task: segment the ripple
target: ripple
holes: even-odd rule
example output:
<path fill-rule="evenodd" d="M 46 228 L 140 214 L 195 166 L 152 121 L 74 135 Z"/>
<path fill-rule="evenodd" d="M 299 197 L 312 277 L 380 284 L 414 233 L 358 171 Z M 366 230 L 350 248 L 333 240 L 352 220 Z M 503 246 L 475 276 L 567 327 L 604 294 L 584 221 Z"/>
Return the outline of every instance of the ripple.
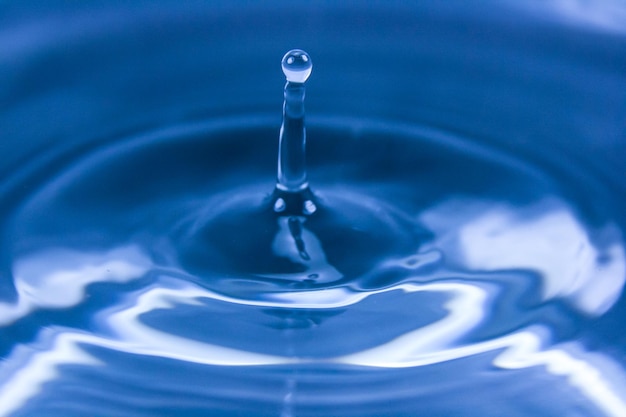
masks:
<path fill-rule="evenodd" d="M 260 118 L 253 123 L 187 126 L 123 141 L 85 155 L 32 192 L 14 216 L 11 228 L 15 301 L 0 304 L 2 331 L 20 337 L 2 347 L 7 353 L 0 367 L 0 415 L 14 415 L 71 384 L 82 387 L 81 396 L 103 400 L 112 380 L 127 381 L 132 392 L 114 399 L 132 415 L 141 415 L 138 404 L 160 392 L 181 394 L 181 401 L 231 402 L 245 391 L 256 395 L 237 404 L 242 414 L 252 412 L 263 403 L 278 415 L 308 413 L 340 403 L 401 400 L 416 411 L 415 399 L 437 398 L 456 389 L 460 377 L 469 385 L 491 386 L 497 380 L 514 381 L 521 372 L 532 373 L 531 381 L 552 381 L 549 392 L 530 391 L 537 399 L 514 399 L 508 407 L 575 393 L 577 404 L 561 401 L 554 408 L 566 413 L 581 407 L 613 417 L 626 414 L 624 372 L 610 354 L 592 352 L 575 336 L 614 306 L 623 289 L 626 271 L 622 232 L 609 215 L 589 216 L 580 203 L 562 194 L 558 178 L 550 177 L 534 166 L 429 129 L 384 130 L 389 126 L 359 124 L 345 142 L 336 144 L 344 120 L 317 127 L 322 149 L 334 149 L 331 156 L 312 153 L 310 179 L 319 198 L 318 217 L 278 217 L 267 204 L 273 183 L 273 167 L 260 168 L 257 160 L 273 134 Z M 180 391 L 185 378 L 168 376 L 168 371 L 183 367 L 207 383 L 188 396 Z M 176 179 L 169 173 L 137 173 L 137 165 L 175 167 Z M 518 385 L 499 384 L 496 394 L 507 398 Z M 401 384 L 397 372 L 406 372 L 407 386 L 396 392 L 388 383 Z M 76 403 L 82 414 L 96 414 L 88 401 Z M 363 398 L 363 377 L 377 396 Z M 423 380 L 437 379 L 438 394 L 431 393 Z M 343 158 L 359 144 L 358 152 L 341 164 L 332 158 Z M 207 382 L 212 378 L 230 381 L 222 387 Z M 247 151 L 238 150 L 253 136 Z M 402 392 L 415 394 L 410 402 Z"/>

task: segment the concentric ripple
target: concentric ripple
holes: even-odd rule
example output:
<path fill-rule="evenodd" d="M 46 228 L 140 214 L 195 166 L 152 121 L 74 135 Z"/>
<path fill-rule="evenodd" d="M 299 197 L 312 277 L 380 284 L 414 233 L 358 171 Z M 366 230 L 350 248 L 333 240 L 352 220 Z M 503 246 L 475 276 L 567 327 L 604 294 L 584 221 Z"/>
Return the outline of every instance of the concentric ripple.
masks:
<path fill-rule="evenodd" d="M 613 306 L 625 285 L 626 265 L 621 233 L 608 215 L 588 214 L 579 203 L 561 192 L 560 179 L 503 154 L 432 129 L 335 119 L 312 120 L 309 178 L 319 202 L 320 217 L 279 216 L 272 209 L 274 130 L 266 118 L 248 118 L 182 127 L 124 140 L 92 151 L 49 178 L 20 205 L 12 223 L 12 273 L 17 299 L 0 303 L 3 361 L 0 367 L 0 415 L 28 416 L 46 409 L 46 415 L 103 415 L 122 410 L 129 416 L 149 415 L 150 407 L 196 415 L 209 409 L 221 414 L 290 415 L 318 415 L 332 409 L 340 415 L 377 415 L 379 410 L 443 415 L 455 412 L 444 398 L 454 392 L 461 407 L 474 406 L 490 415 L 482 394 L 458 395 L 460 391 L 489 393 L 499 412 L 520 416 L 520 403 L 549 415 L 626 415 L 624 371 L 610 355 L 591 351 L 576 337 Z M 54 403 L 59 396 L 72 398 L 72 402 Z"/>

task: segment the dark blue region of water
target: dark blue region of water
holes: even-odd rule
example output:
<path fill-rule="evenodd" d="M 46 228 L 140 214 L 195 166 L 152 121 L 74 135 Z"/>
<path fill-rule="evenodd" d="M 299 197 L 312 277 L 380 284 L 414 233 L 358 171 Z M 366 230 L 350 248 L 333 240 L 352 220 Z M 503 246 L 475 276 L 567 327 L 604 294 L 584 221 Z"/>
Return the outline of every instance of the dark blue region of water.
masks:
<path fill-rule="evenodd" d="M 369 3 L 351 2 L 266 2 L 252 6 L 246 2 L 156 2 L 90 1 L 85 3 L 12 1 L 3 2 L 0 17 L 0 125 L 4 174 L 46 150 L 89 143 L 127 132 L 174 124 L 183 121 L 258 110 L 279 114 L 283 76 L 278 63 L 285 51 L 296 46 L 311 52 L 315 64 L 306 105 L 310 113 L 391 119 L 435 125 L 462 132 L 527 155 L 561 153 L 578 164 L 591 165 L 623 190 L 626 177 L 621 163 L 625 145 L 626 87 L 623 70 L 626 65 L 623 9 L 619 2 L 606 0 L 586 6 L 573 1 L 517 4 L 513 2 L 485 2 L 478 6 L 461 1 L 408 3 L 399 1 Z"/>

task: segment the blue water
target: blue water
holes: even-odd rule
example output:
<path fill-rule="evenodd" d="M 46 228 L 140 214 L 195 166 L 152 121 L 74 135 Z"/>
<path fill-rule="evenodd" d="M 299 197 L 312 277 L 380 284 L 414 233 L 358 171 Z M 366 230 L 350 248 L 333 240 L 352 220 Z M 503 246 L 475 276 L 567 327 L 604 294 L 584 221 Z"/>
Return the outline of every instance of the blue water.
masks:
<path fill-rule="evenodd" d="M 0 32 L 0 130 L 3 153 L 0 205 L 0 416 L 626 416 L 626 340 L 621 330 L 626 304 L 622 294 L 626 273 L 624 241 L 626 174 L 622 162 L 626 154 L 626 55 L 622 5 L 611 3 L 490 4 L 487 11 L 457 2 L 411 6 L 393 2 L 374 6 L 318 4 L 252 6 L 141 1 L 129 6 L 120 2 L 73 4 L 51 2 L 47 10 L 28 8 L 29 3 L 6 2 Z M 273 209 L 283 80 L 279 58 L 292 47 L 302 47 L 312 54 L 316 66 L 307 85 L 308 180 L 318 209 L 308 216 L 281 215 Z"/>

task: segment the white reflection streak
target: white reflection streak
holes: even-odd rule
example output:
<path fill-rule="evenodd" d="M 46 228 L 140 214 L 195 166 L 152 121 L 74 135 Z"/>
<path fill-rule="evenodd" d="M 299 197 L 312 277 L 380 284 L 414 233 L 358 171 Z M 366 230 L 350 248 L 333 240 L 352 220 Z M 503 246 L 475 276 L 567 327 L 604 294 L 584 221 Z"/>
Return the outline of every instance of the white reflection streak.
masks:
<path fill-rule="evenodd" d="M 163 288 L 156 288 L 139 296 L 134 306 L 111 316 L 107 321 L 120 339 L 135 343 L 137 347 L 142 346 L 141 353 L 165 356 L 188 361 L 227 366 L 240 366 L 287 363 L 293 360 L 285 357 L 255 354 L 208 344 L 162 332 L 143 324 L 139 317 L 144 313 L 158 309 L 169 308 L 182 304 L 201 304 L 196 299 L 202 297 L 208 297 L 228 302 L 241 302 L 196 287 L 175 290 Z M 439 349 L 461 336 L 480 323 L 484 316 L 482 305 L 486 296 L 483 290 L 471 285 L 451 283 L 438 283 L 422 285 L 405 284 L 386 289 L 359 294 L 359 297 L 345 298 L 341 303 L 334 299 L 331 304 L 315 303 L 308 297 L 317 291 L 290 293 L 290 295 L 303 297 L 300 303 L 292 304 L 290 308 L 321 308 L 344 307 L 358 302 L 371 295 L 388 291 L 401 290 L 408 292 L 450 292 L 454 297 L 446 305 L 450 313 L 447 317 L 406 336 L 412 343 L 405 343 L 404 336 L 397 339 L 393 348 L 396 356 L 393 361 L 401 362 L 403 357 L 413 352 Z M 270 307 L 285 307 L 284 303 L 250 301 L 247 305 Z M 419 333 L 419 338 L 414 337 L 413 333 Z"/>
<path fill-rule="evenodd" d="M 559 296 L 579 311 L 589 315 L 598 316 L 606 312 L 618 299 L 626 281 L 626 256 L 620 230 L 615 225 L 607 224 L 601 229 L 595 229 L 592 235 L 563 202 L 555 199 L 546 199 L 524 207 L 487 204 L 481 201 L 459 199 L 447 201 L 430 209 L 421 215 L 420 220 L 439 237 L 435 245 L 453 261 L 465 269 L 488 271 L 522 270 L 537 273 L 542 281 L 542 296 L 545 301 Z M 601 247 L 594 246 L 593 237 L 599 238 L 606 243 Z"/>
<path fill-rule="evenodd" d="M 126 282 L 140 277 L 148 270 L 149 260 L 135 246 L 129 246 L 115 249 L 105 253 L 97 253 L 91 254 L 69 250 L 52 250 L 18 261 L 14 269 L 15 279 L 15 286 L 18 294 L 17 303 L 0 302 L 0 326 L 9 325 L 39 308 L 68 308 L 79 304 L 85 299 L 85 288 L 92 283 L 101 282 Z M 71 261 L 71 265 L 65 264 Z"/>
<path fill-rule="evenodd" d="M 419 346 L 422 335 L 421 330 L 412 332 L 379 347 L 363 352 L 339 358 L 338 362 L 353 365 L 380 367 L 404 368 L 430 365 L 463 358 L 500 349 L 506 349 L 494 359 L 493 365 L 503 369 L 518 369 L 536 366 L 544 366 L 549 373 L 567 377 L 568 382 L 576 388 L 608 416 L 615 417 L 626 417 L 626 404 L 598 369 L 583 359 L 577 358 L 563 349 L 541 350 L 542 341 L 537 330 L 528 329 L 523 331 L 485 342 L 445 350 L 426 352 L 399 352 L 404 354 L 398 355 L 398 343 L 413 345 Z"/>
<path fill-rule="evenodd" d="M 539 272 L 543 281 L 543 298 L 547 300 L 556 297 L 561 297 L 568 300 L 581 311 L 591 315 L 599 315 L 605 313 L 615 302 L 622 290 L 626 277 L 626 262 L 622 244 L 614 244 L 605 251 L 609 261 L 602 263 L 598 262 L 601 253 L 595 248 L 585 230 L 568 211 L 560 209 L 548 210 L 538 205 L 532 208 L 543 214 L 522 220 L 517 217 L 521 214 L 505 207 L 489 211 L 460 228 L 458 238 L 467 265 L 470 269 L 495 271 L 520 268 Z"/>
<path fill-rule="evenodd" d="M 516 369 L 542 365 L 550 373 L 567 377 L 568 381 L 610 417 L 626 416 L 626 405 L 597 368 L 563 349 L 554 348 L 542 351 L 541 327 L 532 328 L 489 341 L 453 348 L 452 342 L 482 322 L 487 313 L 486 303 L 488 299 L 485 289 L 472 285 L 457 283 L 404 284 L 377 291 L 347 294 L 347 290 L 304 291 L 286 294 L 274 294 L 275 299 L 255 302 L 247 301 L 247 305 L 286 307 L 285 300 L 290 299 L 292 303 L 288 308 L 330 308 L 355 304 L 374 294 L 398 290 L 409 292 L 428 291 L 449 293 L 452 297 L 446 304 L 449 314 L 441 320 L 408 333 L 377 347 L 346 356 L 323 359 L 310 359 L 252 353 L 188 339 L 159 331 L 142 323 L 140 319 L 142 314 L 159 309 L 173 308 L 182 304 L 202 304 L 202 297 L 231 302 L 237 301 L 190 284 L 177 282 L 178 288 L 156 287 L 138 295 L 131 306 L 108 316 L 107 320 L 116 336 L 112 338 L 76 332 L 58 334 L 50 350 L 33 354 L 26 363 L 4 382 L 0 390 L 0 415 L 8 416 L 38 394 L 43 384 L 56 378 L 58 365 L 75 364 L 96 365 L 100 363 L 81 349 L 80 344 L 102 347 L 131 354 L 155 356 L 208 365 L 229 366 L 249 366 L 306 363 L 338 363 L 362 366 L 392 368 L 407 368 L 434 364 L 497 350 L 505 349 L 494 359 L 494 365 L 504 369 Z M 22 361 L 20 352 L 14 352 L 5 364 Z"/>
<path fill-rule="evenodd" d="M 623 399 L 613 390 L 608 381 L 603 378 L 601 373 L 589 363 L 572 355 L 562 349 L 554 349 L 539 351 L 541 343 L 539 336 L 529 331 L 525 331 L 506 337 L 514 340 L 508 340 L 510 348 L 506 350 L 494 360 L 494 365 L 504 369 L 517 369 L 543 365 L 550 374 L 566 376 L 570 384 L 578 389 L 608 416 L 617 417 L 626 417 L 626 405 Z"/>
<path fill-rule="evenodd" d="M 77 344 L 82 341 L 89 342 L 90 336 L 77 333 L 66 333 L 58 336 L 49 350 L 32 355 L 25 366 L 20 368 L 7 380 L 0 385 L 0 416 L 7 416 L 23 407 L 28 400 L 39 394 L 44 383 L 54 380 L 58 375 L 58 366 L 64 364 L 78 364 L 94 366 L 102 363 L 85 352 Z M 21 360 L 21 355 L 27 353 L 22 351 L 13 353 L 0 368 L 1 371 L 8 363 Z"/>
<path fill-rule="evenodd" d="M 193 340 L 160 331 L 141 323 L 140 316 L 145 313 L 159 309 L 172 308 L 180 304 L 197 305 L 203 304 L 195 299 L 211 293 L 198 287 L 190 286 L 182 289 L 160 288 L 154 288 L 138 296 L 136 304 L 107 318 L 107 322 L 120 340 L 133 347 L 131 353 L 157 356 L 204 364 L 227 366 L 243 366 L 266 365 L 288 363 L 292 359 L 276 356 L 252 353 Z M 129 351 L 127 347 L 120 349 Z"/>
<path fill-rule="evenodd" d="M 176 337 L 152 330 L 144 326 L 131 323 L 127 328 L 139 332 L 143 337 L 140 342 L 124 340 L 116 340 L 78 332 L 71 332 L 56 334 L 50 350 L 34 353 L 27 359 L 25 364 L 16 371 L 8 378 L 1 381 L 0 390 L 0 416 L 7 417 L 24 406 L 31 399 L 37 396 L 42 390 L 43 385 L 56 379 L 58 375 L 58 368 L 62 365 L 84 365 L 95 366 L 104 364 L 81 349 L 80 344 L 100 347 L 136 355 L 154 356 L 208 365 L 237 366 L 272 365 L 294 363 L 295 359 L 275 356 L 256 354 Z M 0 374 L 14 362 L 21 362 L 24 352 L 14 351 L 0 367 Z M 145 343 L 156 343 L 151 345 Z"/>
<path fill-rule="evenodd" d="M 613 32 L 622 33 L 626 32 L 626 7 L 623 1 L 619 0 L 607 0 L 603 1 L 589 0 L 554 0 L 550 1 L 542 1 L 536 3 L 537 7 L 536 11 L 545 14 L 554 13 L 556 17 L 561 19 L 567 23 L 587 26 Z M 514 2 L 513 4 L 518 7 L 532 7 L 534 3 Z"/>

